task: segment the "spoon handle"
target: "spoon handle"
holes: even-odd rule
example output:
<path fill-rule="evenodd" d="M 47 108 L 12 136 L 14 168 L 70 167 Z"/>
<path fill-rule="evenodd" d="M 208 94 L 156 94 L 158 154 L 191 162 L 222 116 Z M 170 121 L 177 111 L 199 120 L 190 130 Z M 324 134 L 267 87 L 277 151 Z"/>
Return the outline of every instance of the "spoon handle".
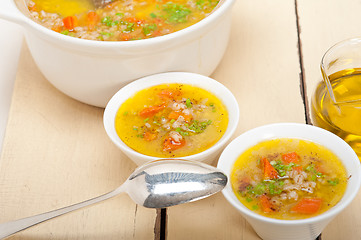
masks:
<path fill-rule="evenodd" d="M 0 224 L 0 240 L 11 235 L 18 232 L 40 223 L 62 215 L 76 210 L 102 201 L 108 199 L 117 195 L 123 191 L 122 185 L 116 189 L 110 192 L 105 194 L 85 201 L 75 204 L 62 208 L 44 213 L 37 215 L 21 219 Z"/>

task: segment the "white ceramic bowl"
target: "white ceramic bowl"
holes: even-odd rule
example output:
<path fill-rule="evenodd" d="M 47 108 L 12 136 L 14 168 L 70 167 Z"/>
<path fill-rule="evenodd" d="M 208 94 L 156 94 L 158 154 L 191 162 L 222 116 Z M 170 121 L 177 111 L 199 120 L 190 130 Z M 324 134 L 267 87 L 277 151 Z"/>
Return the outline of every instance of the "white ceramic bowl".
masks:
<path fill-rule="evenodd" d="M 246 132 L 235 139 L 228 145 L 222 153 L 218 162 L 218 168 L 224 171 L 229 177 L 235 161 L 244 151 L 262 141 L 278 138 L 296 138 L 311 141 L 320 144 L 333 151 L 342 161 L 349 175 L 353 176 L 349 180 L 345 194 L 339 203 L 328 211 L 318 216 L 306 219 L 298 220 L 281 220 L 269 218 L 255 213 L 241 204 L 232 190 L 229 182 L 223 191 L 225 197 L 243 216 L 252 226 L 258 235 L 265 240 L 307 240 L 314 240 L 321 233 L 328 223 L 348 205 L 349 205 L 359 191 L 361 180 L 361 169 L 358 157 L 349 145 L 336 135 L 320 128 L 304 124 L 292 123 L 280 123 L 262 126 Z"/>
<path fill-rule="evenodd" d="M 208 76 L 213 72 L 223 56 L 228 42 L 231 24 L 231 9 L 235 0 L 226 0 L 210 15 L 194 25 L 180 31 L 163 36 L 142 40 L 115 42 L 106 42 L 78 39 L 54 32 L 36 23 L 26 16 L 19 10 L 24 8 L 24 0 L 0 0 L 0 17 L 20 24 L 26 29 L 25 34 L 28 46 L 37 65 L 45 77 L 57 88 L 69 96 L 87 104 L 104 107 L 117 90 L 126 84 L 141 77 L 161 72 L 176 71 L 193 72 Z"/>
<path fill-rule="evenodd" d="M 160 158 L 145 155 L 135 151 L 124 143 L 116 133 L 114 120 L 117 112 L 122 103 L 139 91 L 156 85 L 167 83 L 179 83 L 190 84 L 207 90 L 215 95 L 223 102 L 227 109 L 229 114 L 229 123 L 226 131 L 220 140 L 210 148 L 200 153 L 180 158 L 178 159 L 184 159 L 203 162 L 207 163 L 211 163 L 218 158 L 222 148 L 226 144 L 233 134 L 238 124 L 239 118 L 239 109 L 237 101 L 231 92 L 222 84 L 208 77 L 193 73 L 179 72 L 170 72 L 168 73 L 157 74 L 142 78 L 127 85 L 118 91 L 111 99 L 105 108 L 103 121 L 106 132 L 112 141 L 132 160 L 138 165 L 144 164 L 149 161 L 155 160 Z"/>

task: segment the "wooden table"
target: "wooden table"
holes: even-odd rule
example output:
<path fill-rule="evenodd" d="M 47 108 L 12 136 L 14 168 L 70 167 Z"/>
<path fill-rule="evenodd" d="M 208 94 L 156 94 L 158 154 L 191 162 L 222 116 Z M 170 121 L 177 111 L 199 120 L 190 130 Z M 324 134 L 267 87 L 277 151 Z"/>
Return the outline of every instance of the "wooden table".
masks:
<path fill-rule="evenodd" d="M 80 103 L 64 95 L 47 82 L 37 68 L 25 44 L 21 55 L 0 162 L 0 223 L 55 209 L 93 197 L 111 190 L 123 182 L 136 166 L 116 148 L 106 135 L 102 125 L 102 109 Z M 238 0 L 234 6 L 231 39 L 224 58 L 212 77 L 230 88 L 238 100 L 240 108 L 240 122 L 234 137 L 249 129 L 269 123 L 284 122 L 310 123 L 310 100 L 316 84 L 321 79 L 319 63 L 324 52 L 333 44 L 344 39 L 361 35 L 360 21 L 361 2 L 357 0 Z M 260 239 L 236 210 L 231 207 L 221 194 L 196 202 L 173 207 L 162 211 L 145 208 L 135 205 L 126 194 L 41 224 L 13 236 L 8 239 L 215 239 Z M 352 204 L 331 222 L 322 234 L 322 239 L 361 239 L 361 195 L 359 194 Z"/>

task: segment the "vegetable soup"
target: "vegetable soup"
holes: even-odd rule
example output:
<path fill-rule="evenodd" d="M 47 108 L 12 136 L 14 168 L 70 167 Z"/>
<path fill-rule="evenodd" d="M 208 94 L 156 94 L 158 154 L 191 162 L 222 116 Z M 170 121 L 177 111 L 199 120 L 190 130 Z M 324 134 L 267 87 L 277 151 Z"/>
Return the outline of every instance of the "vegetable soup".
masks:
<path fill-rule="evenodd" d="M 90 0 L 27 0 L 27 5 L 33 19 L 46 27 L 62 34 L 84 39 L 104 41 L 124 41 L 151 38 L 167 34 L 181 30 L 198 22 L 210 14 L 218 3 L 218 0 L 115 0 L 103 8 L 95 9 Z"/>
<path fill-rule="evenodd" d="M 209 92 L 198 87 L 186 84 L 175 84 L 163 84 L 151 87 L 140 91 L 123 103 L 118 110 L 115 121 L 115 128 L 121 140 L 131 148 L 140 153 L 150 156 L 168 158 L 181 157 L 195 154 L 203 151 L 214 145 L 223 135 L 227 128 L 229 119 L 227 110 L 223 103 L 216 96 Z"/>
<path fill-rule="evenodd" d="M 257 213 L 268 217 L 287 220 L 302 219 L 318 215 L 328 210 L 337 204 L 342 197 L 346 189 L 348 178 L 345 168 L 337 156 L 324 147 L 312 142 L 298 139 L 281 138 L 262 142 L 252 147 L 240 155 L 233 167 L 231 175 L 231 185 L 237 197 L 244 206 Z"/>

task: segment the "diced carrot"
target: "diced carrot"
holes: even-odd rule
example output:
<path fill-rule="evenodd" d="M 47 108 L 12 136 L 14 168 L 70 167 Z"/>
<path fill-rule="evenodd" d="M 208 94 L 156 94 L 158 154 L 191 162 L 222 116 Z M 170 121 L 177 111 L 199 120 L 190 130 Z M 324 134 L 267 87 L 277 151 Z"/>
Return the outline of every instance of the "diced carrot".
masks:
<path fill-rule="evenodd" d="M 293 170 L 298 171 L 302 171 L 302 166 L 295 166 L 294 165 Z"/>
<path fill-rule="evenodd" d="M 132 39 L 133 37 L 131 34 L 127 33 L 123 33 L 119 35 L 119 40 L 124 41 L 128 41 Z"/>
<path fill-rule="evenodd" d="M 299 161 L 299 157 L 297 153 L 296 152 L 292 152 L 290 153 L 282 154 L 282 158 L 284 163 L 286 164 L 293 163 L 298 163 Z"/>
<path fill-rule="evenodd" d="M 151 106 L 143 109 L 139 112 L 139 116 L 143 117 L 144 118 L 150 117 L 155 115 L 157 113 L 161 111 L 165 106 L 164 104 L 156 106 Z"/>
<path fill-rule="evenodd" d="M 172 151 L 180 148 L 184 146 L 186 142 L 185 141 L 183 138 L 180 142 L 173 141 L 175 140 L 174 139 L 170 137 L 169 137 L 165 139 L 163 145 L 163 151 Z"/>
<path fill-rule="evenodd" d="M 71 31 L 74 30 L 74 29 L 77 25 L 77 18 L 74 16 L 68 16 L 64 18 L 63 17 L 63 21 L 65 28 Z"/>
<path fill-rule="evenodd" d="M 154 37 L 162 35 L 161 31 L 159 30 L 158 31 L 154 31 L 150 34 Z"/>
<path fill-rule="evenodd" d="M 177 111 L 173 111 L 168 115 L 168 119 L 172 119 L 177 120 L 181 114 L 181 112 Z"/>
<path fill-rule="evenodd" d="M 164 19 L 162 18 L 157 17 L 155 18 L 154 18 L 153 22 L 157 24 L 165 24 L 166 23 Z"/>
<path fill-rule="evenodd" d="M 186 122 L 190 122 L 192 119 L 192 115 L 183 113 L 184 112 L 176 111 L 172 111 L 168 116 L 169 119 L 173 119 L 176 120 L 180 117 L 178 116 L 182 116 L 185 120 Z"/>
<path fill-rule="evenodd" d="M 317 172 L 324 174 L 326 174 L 326 173 L 322 167 L 323 166 L 317 165 L 315 167 Z"/>
<path fill-rule="evenodd" d="M 322 199 L 318 198 L 304 198 L 294 206 L 294 207 L 290 210 L 298 213 L 307 214 L 312 214 L 318 212 L 321 207 L 322 201 Z"/>
<path fill-rule="evenodd" d="M 264 179 L 268 180 L 270 179 L 274 179 L 278 178 L 278 174 L 276 170 L 270 163 L 267 158 L 263 158 L 262 157 L 261 162 L 263 166 L 263 173 Z"/>
<path fill-rule="evenodd" d="M 146 141 L 151 141 L 155 139 L 156 139 L 157 135 L 156 133 L 153 133 L 149 131 L 145 131 L 147 132 L 144 132 L 143 136 Z"/>
<path fill-rule="evenodd" d="M 158 93 L 158 95 L 162 100 L 175 99 L 181 95 L 181 91 L 180 91 L 176 89 L 166 89 L 162 90 L 162 91 Z"/>
<path fill-rule="evenodd" d="M 36 5 L 35 4 L 31 6 L 28 6 L 29 11 L 37 11 Z"/>
<path fill-rule="evenodd" d="M 51 29 L 56 32 L 61 32 L 61 26 L 57 25 L 54 25 Z"/>
<path fill-rule="evenodd" d="M 92 11 L 90 11 L 89 13 L 88 11 L 87 18 L 87 25 L 89 29 L 90 30 L 94 30 L 94 29 L 98 22 L 100 18 L 99 17 L 96 12 Z"/>
<path fill-rule="evenodd" d="M 127 17 L 129 18 L 125 18 L 124 21 L 132 23 L 137 23 L 135 24 L 140 25 L 144 23 L 144 20 L 134 17 Z"/>
<path fill-rule="evenodd" d="M 260 197 L 260 201 L 261 207 L 263 211 L 263 212 L 268 213 L 274 212 L 275 210 L 274 206 L 273 205 L 270 200 L 270 198 L 265 195 L 261 195 Z"/>

